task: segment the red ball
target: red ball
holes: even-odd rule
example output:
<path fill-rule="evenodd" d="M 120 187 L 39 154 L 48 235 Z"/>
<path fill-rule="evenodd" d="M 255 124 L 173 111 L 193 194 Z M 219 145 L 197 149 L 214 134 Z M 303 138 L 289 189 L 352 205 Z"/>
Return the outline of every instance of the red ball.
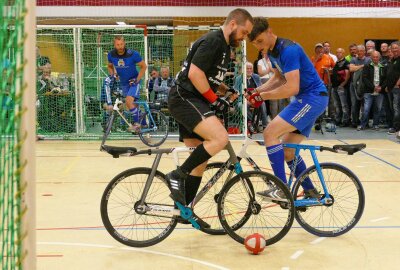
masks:
<path fill-rule="evenodd" d="M 256 255 L 262 252 L 264 249 L 266 245 L 266 242 L 264 237 L 258 233 L 254 233 L 246 237 L 244 244 L 247 250 L 253 254 Z"/>

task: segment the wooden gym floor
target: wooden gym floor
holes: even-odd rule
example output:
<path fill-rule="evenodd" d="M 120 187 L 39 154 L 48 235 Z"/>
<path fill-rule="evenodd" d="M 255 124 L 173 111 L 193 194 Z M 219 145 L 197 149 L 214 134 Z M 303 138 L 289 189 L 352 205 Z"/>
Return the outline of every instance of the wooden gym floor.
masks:
<path fill-rule="evenodd" d="M 400 264 L 400 218 L 399 203 L 396 199 L 400 190 L 400 145 L 394 140 L 389 140 L 382 135 L 382 139 L 344 139 L 346 143 L 367 143 L 367 149 L 352 156 L 342 155 L 326 152 L 318 153 L 320 162 L 325 161 L 337 162 L 351 169 L 362 181 L 366 196 L 366 204 L 363 216 L 355 228 L 346 234 L 336 238 L 320 238 L 310 234 L 300 227 L 295 221 L 291 230 L 281 241 L 269 247 L 260 255 L 256 256 L 248 254 L 244 247 L 227 236 L 211 236 L 195 230 L 189 225 L 178 225 L 174 232 L 165 240 L 157 245 L 146 248 L 131 248 L 123 245 L 113 239 L 102 226 L 99 208 L 101 195 L 107 183 L 120 172 L 132 167 L 145 166 L 150 167 L 154 156 L 144 156 L 114 159 L 105 153 L 99 151 L 99 141 L 39 141 L 36 146 L 37 186 L 37 250 L 38 270 L 50 270 L 171 269 L 190 270 L 211 269 L 384 269 L 397 269 Z M 259 165 L 263 166 L 266 171 L 270 171 L 270 166 L 267 160 L 265 148 L 258 146 L 251 146 L 248 151 Z M 315 136 L 306 143 L 329 146 L 343 143 L 343 138 L 339 141 L 333 136 L 327 137 Z M 174 168 L 171 156 L 165 156 L 162 160 L 159 170 L 166 173 Z M 146 148 L 138 139 L 129 142 L 111 141 L 115 145 L 131 145 L 141 149 Z M 169 139 L 164 143 L 163 148 L 182 146 L 176 139 Z M 227 152 L 223 152 L 212 160 L 224 160 L 227 156 Z M 232 141 L 236 151 L 241 147 L 241 141 Z M 302 154 L 306 162 L 310 165 L 310 156 Z"/>

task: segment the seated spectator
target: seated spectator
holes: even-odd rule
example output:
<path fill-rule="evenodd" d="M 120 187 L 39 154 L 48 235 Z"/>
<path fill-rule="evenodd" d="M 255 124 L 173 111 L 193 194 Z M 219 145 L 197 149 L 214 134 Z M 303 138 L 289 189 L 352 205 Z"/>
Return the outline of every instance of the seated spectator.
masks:
<path fill-rule="evenodd" d="M 348 98 L 348 84 L 350 76 L 349 67 L 349 62 L 345 58 L 345 50 L 341 48 L 337 48 L 337 58 L 338 60 L 335 65 L 332 72 L 332 91 L 335 108 L 335 119 L 336 125 L 343 127 L 348 126 L 350 121 L 349 113 Z"/>
<path fill-rule="evenodd" d="M 161 76 L 155 79 L 154 83 L 154 87 L 153 89 L 155 93 L 155 101 L 162 102 L 164 105 L 167 104 L 169 92 L 171 88 L 171 87 L 175 85 L 175 79 L 170 76 L 170 72 L 169 67 L 163 66 L 165 67 L 161 67 L 160 74 L 161 72 Z"/>
<path fill-rule="evenodd" d="M 50 69 L 51 71 L 51 63 L 49 58 L 45 56 L 41 56 L 39 47 L 36 47 L 37 66 L 37 71 L 38 75 L 41 75 L 44 69 Z"/>
<path fill-rule="evenodd" d="M 385 74 L 384 66 L 380 62 L 380 53 L 377 51 L 373 51 L 371 55 L 372 62 L 368 64 L 364 65 L 363 70 L 362 78 L 364 86 L 364 110 L 362 116 L 361 124 L 356 130 L 364 130 L 368 126 L 369 118 L 370 111 L 373 105 L 375 105 L 373 115 L 373 127 L 375 130 L 379 130 L 378 123 L 379 125 L 379 113 L 381 109 L 383 100 L 382 88 L 386 79 Z"/>
<path fill-rule="evenodd" d="M 150 72 L 150 77 L 147 83 L 147 90 L 148 88 L 149 95 L 153 92 L 154 86 L 154 81 L 159 77 L 159 73 L 157 69 L 156 68 L 152 68 Z"/>

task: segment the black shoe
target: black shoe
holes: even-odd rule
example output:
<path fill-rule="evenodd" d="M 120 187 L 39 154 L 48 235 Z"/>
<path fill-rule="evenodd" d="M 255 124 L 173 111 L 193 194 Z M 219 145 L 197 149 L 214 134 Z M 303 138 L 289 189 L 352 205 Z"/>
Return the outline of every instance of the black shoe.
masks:
<path fill-rule="evenodd" d="M 166 175 L 166 180 L 168 184 L 168 186 L 171 192 L 171 198 L 176 202 L 178 202 L 185 206 L 186 205 L 185 192 L 185 181 L 187 177 L 187 174 L 186 174 L 179 168 L 171 172 Z"/>

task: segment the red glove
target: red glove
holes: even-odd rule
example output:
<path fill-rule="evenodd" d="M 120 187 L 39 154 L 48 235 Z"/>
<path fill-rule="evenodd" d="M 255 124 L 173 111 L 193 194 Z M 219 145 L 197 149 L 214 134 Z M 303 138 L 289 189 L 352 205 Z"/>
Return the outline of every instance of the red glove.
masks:
<path fill-rule="evenodd" d="M 250 104 L 254 107 L 256 108 L 260 107 L 263 103 L 264 101 L 260 95 L 261 94 L 257 92 L 252 94 L 251 95 L 248 100 L 249 100 Z"/>

